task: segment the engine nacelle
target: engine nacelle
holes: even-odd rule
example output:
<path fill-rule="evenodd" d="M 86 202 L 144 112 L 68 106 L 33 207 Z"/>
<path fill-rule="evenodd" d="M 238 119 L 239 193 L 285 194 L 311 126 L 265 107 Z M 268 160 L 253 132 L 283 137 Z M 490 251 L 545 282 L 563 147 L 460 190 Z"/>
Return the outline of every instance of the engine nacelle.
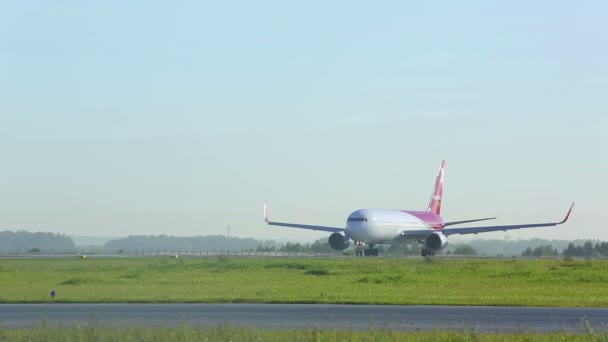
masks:
<path fill-rule="evenodd" d="M 447 237 L 440 232 L 435 232 L 431 234 L 425 239 L 425 247 L 430 250 L 435 251 L 439 250 L 445 246 L 447 242 Z"/>
<path fill-rule="evenodd" d="M 335 249 L 336 250 L 343 250 L 347 248 L 350 244 L 349 238 L 344 235 L 344 234 L 339 233 L 335 232 L 337 233 L 332 233 L 329 237 L 328 242 L 331 248 Z"/>

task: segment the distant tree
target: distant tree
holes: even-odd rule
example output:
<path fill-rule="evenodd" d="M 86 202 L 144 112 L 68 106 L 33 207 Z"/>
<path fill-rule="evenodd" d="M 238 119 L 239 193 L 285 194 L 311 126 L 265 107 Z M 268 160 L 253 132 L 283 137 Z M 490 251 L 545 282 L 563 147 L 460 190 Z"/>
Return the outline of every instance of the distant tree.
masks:
<path fill-rule="evenodd" d="M 595 252 L 602 256 L 608 256 L 608 242 L 600 242 L 602 243 L 597 243 L 594 248 Z"/>
<path fill-rule="evenodd" d="M 591 257 L 593 254 L 593 245 L 591 241 L 586 241 L 583 246 L 584 254 L 584 256 L 589 257 Z"/>
<path fill-rule="evenodd" d="M 575 247 L 574 243 L 570 243 L 567 248 L 562 252 L 565 256 L 576 257 L 580 257 L 584 256 L 584 251 L 581 245 Z"/>
<path fill-rule="evenodd" d="M 280 247 L 279 251 L 295 253 L 302 252 L 310 252 L 310 245 L 306 244 L 307 245 L 303 245 L 299 243 L 293 243 L 287 242 L 285 245 Z"/>
<path fill-rule="evenodd" d="M 315 253 L 328 253 L 337 252 L 331 248 L 327 240 L 328 239 L 323 239 L 323 242 L 320 240 L 315 241 L 310 247 L 311 251 Z"/>
<path fill-rule="evenodd" d="M 528 247 L 521 255 L 525 257 L 540 257 L 555 256 L 559 255 L 558 251 L 550 245 L 543 245 L 545 246 L 540 246 L 533 249 L 532 249 Z"/>
<path fill-rule="evenodd" d="M 555 249 L 550 245 L 546 245 L 544 246 L 540 246 L 534 249 L 533 254 L 533 256 L 537 257 L 546 256 L 554 256 L 559 255 L 559 254 L 556 249 Z"/>
<path fill-rule="evenodd" d="M 271 252 L 275 251 L 275 247 L 273 246 L 266 246 L 258 245 L 256 252 Z"/>

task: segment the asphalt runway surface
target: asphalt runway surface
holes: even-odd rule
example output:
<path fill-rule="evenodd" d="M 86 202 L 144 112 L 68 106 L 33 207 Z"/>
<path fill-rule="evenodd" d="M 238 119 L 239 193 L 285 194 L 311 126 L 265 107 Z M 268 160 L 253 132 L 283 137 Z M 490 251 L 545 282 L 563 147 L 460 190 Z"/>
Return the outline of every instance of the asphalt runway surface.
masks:
<path fill-rule="evenodd" d="M 75 324 L 111 324 L 117 326 L 155 326 L 159 325 L 174 326 L 185 324 L 192 326 L 211 326 L 228 323 L 235 325 L 271 329 L 301 329 L 305 328 L 366 330 L 371 329 L 388 329 L 396 331 L 439 330 L 459 330 L 485 332 L 516 332 L 520 331 L 539 332 L 565 331 L 574 332 L 584 332 L 590 325 L 595 331 L 608 329 L 608 309 L 602 308 L 499 307 L 465 306 L 411 306 L 363 305 L 283 304 L 1 304 L 0 309 L 0 328 L 19 329 L 39 326 L 44 322 L 52 326 L 59 324 L 65 327 Z"/>

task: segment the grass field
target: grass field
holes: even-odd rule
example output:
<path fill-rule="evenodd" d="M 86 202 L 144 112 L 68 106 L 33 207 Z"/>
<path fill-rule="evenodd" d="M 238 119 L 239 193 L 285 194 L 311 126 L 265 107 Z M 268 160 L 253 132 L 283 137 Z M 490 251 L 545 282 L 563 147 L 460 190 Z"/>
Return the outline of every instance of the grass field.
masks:
<path fill-rule="evenodd" d="M 56 302 L 143 302 L 196 302 L 219 303 L 239 302 L 262 303 L 338 303 L 361 304 L 419 304 L 602 307 L 608 306 L 608 261 L 560 260 L 420 259 L 346 258 L 331 259 L 289 258 L 241 258 L 218 257 L 214 258 L 191 258 L 41 259 L 0 259 L 0 303 L 42 303 L 51 301 L 49 294 L 51 290 L 57 291 Z"/>
<path fill-rule="evenodd" d="M 608 341 L 608 332 L 597 332 L 589 331 L 583 334 L 559 333 L 542 334 L 538 333 L 490 334 L 472 332 L 437 331 L 431 332 L 414 332 L 410 333 L 381 330 L 358 331 L 346 330 L 318 330 L 314 329 L 298 330 L 272 331 L 261 329 L 226 326 L 193 328 L 185 325 L 177 328 L 161 327 L 154 328 L 144 327 L 133 327 L 125 328 L 91 324 L 83 326 L 67 327 L 57 327 L 43 326 L 39 328 L 28 330 L 0 330 L 0 341 L 89 341 L 238 341 L 367 341 L 502 341 Z"/>

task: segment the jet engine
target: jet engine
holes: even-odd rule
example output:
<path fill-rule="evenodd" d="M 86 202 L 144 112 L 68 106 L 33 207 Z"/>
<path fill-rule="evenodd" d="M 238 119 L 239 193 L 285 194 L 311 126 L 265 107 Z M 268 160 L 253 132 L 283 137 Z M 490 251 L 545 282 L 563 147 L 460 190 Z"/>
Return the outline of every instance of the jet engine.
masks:
<path fill-rule="evenodd" d="M 329 237 L 328 242 L 331 248 L 332 248 L 336 250 L 343 250 L 347 248 L 350 244 L 349 238 L 344 235 L 344 234 L 336 232 L 337 233 L 332 233 Z"/>
<path fill-rule="evenodd" d="M 435 232 L 431 234 L 425 239 L 425 247 L 429 250 L 433 251 L 437 251 L 439 250 L 446 245 L 447 241 L 447 237 L 440 232 Z"/>

